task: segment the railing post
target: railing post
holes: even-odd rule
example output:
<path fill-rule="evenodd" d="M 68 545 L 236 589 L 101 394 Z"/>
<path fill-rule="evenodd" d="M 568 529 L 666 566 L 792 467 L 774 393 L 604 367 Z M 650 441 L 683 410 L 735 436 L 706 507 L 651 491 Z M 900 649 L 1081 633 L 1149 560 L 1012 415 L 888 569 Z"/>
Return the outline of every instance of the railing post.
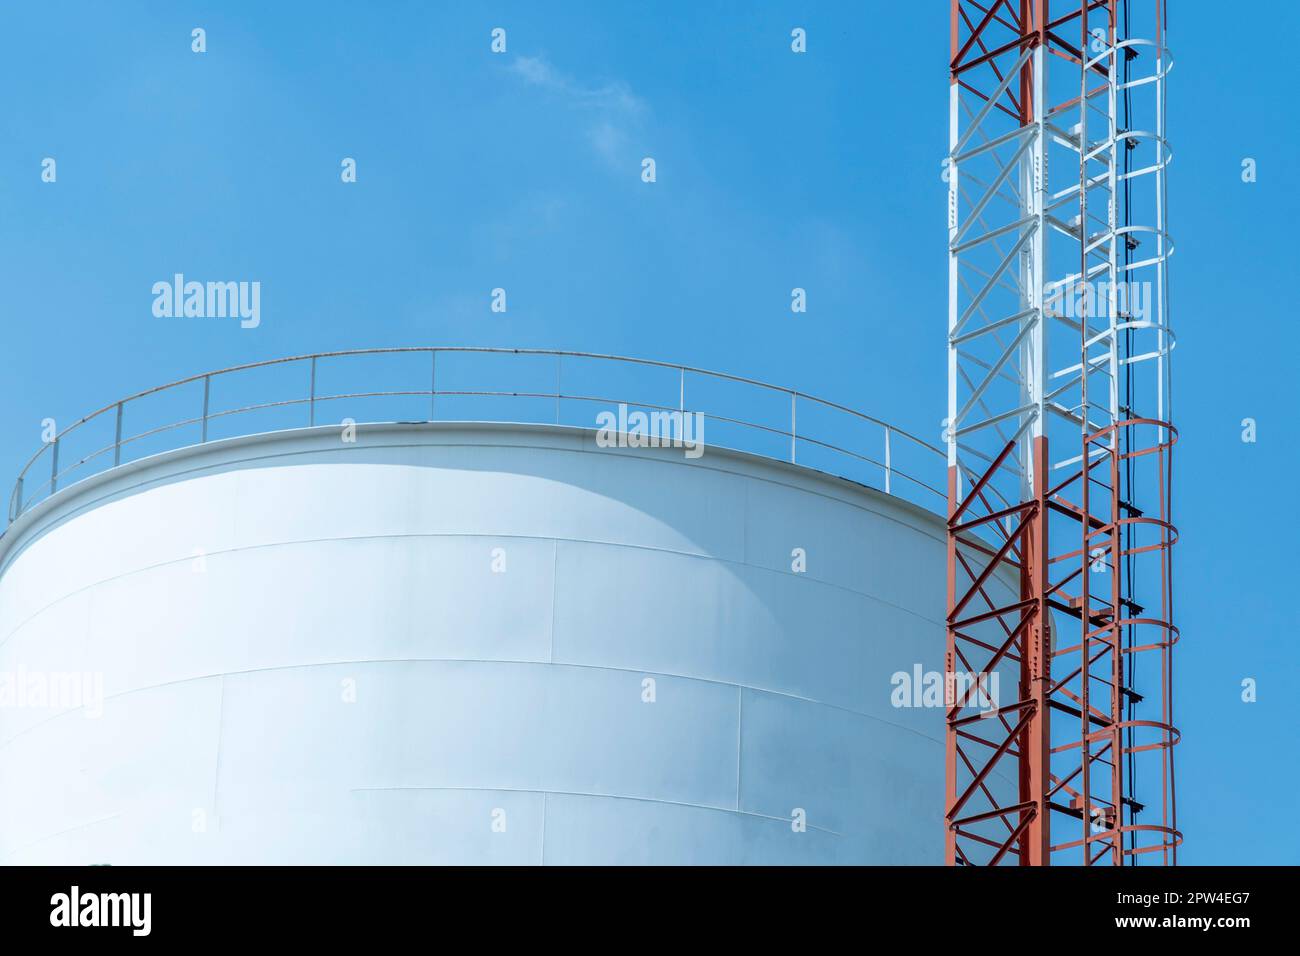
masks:
<path fill-rule="evenodd" d="M 796 405 L 797 393 L 791 390 L 791 462 L 796 464 Z"/>
<path fill-rule="evenodd" d="M 684 413 L 685 409 L 684 397 L 685 379 L 685 368 L 682 366 L 679 370 L 679 411 Z"/>
<path fill-rule="evenodd" d="M 891 430 L 889 426 L 885 426 L 885 452 L 884 456 L 885 468 L 885 478 L 884 489 L 886 494 L 891 493 Z"/>
<path fill-rule="evenodd" d="M 314 427 L 314 410 L 316 391 L 316 356 L 312 356 L 310 364 L 310 380 L 309 403 L 309 427 Z"/>
<path fill-rule="evenodd" d="M 57 489 L 59 439 L 56 435 L 52 443 L 52 461 L 50 485 L 50 490 L 51 496 Z"/>
<path fill-rule="evenodd" d="M 118 402 L 116 408 L 115 434 L 114 455 L 114 467 L 120 466 L 121 454 L 122 426 L 123 414 L 123 402 Z"/>
<path fill-rule="evenodd" d="M 557 427 L 561 422 L 560 406 L 561 402 L 560 396 L 562 392 L 561 385 L 561 366 L 562 356 L 557 354 L 556 357 L 556 421 Z"/>
<path fill-rule="evenodd" d="M 431 372 L 430 411 L 430 423 L 436 419 L 436 366 L 437 349 L 430 350 L 431 360 Z"/>
<path fill-rule="evenodd" d="M 205 375 L 204 380 L 204 387 L 202 417 L 201 434 L 201 443 L 205 443 L 208 439 L 208 424 L 209 410 L 210 388 L 210 376 Z"/>

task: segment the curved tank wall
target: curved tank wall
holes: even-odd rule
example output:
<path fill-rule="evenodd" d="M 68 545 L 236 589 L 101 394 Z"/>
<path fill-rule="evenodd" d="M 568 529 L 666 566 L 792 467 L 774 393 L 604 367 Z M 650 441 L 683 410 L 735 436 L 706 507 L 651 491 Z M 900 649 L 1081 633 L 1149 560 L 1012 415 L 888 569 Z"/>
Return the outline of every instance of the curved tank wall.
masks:
<path fill-rule="evenodd" d="M 0 861 L 8 863 L 938 863 L 942 855 L 942 709 L 892 706 L 891 674 L 942 669 L 943 539 L 940 519 L 888 496 L 801 468 L 711 448 L 696 461 L 673 449 L 598 449 L 591 431 L 540 426 L 364 425 L 352 444 L 331 427 L 230 439 L 129 464 L 67 489 L 22 517 L 0 541 L 0 673 L 10 675 L 11 706 L 0 708 Z M 806 572 L 792 571 L 794 548 L 806 553 Z"/>

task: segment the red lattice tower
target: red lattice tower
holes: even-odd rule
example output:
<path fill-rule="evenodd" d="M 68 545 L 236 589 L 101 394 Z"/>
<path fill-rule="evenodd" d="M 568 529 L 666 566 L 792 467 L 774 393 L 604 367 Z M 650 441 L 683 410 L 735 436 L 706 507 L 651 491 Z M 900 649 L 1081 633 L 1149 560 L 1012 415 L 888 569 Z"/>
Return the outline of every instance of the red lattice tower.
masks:
<path fill-rule="evenodd" d="M 1176 434 L 1171 422 L 1168 260 L 1174 248 L 1166 227 L 1165 77 L 1171 69 L 1163 0 L 951 0 L 950 152 L 944 167 L 949 186 L 949 404 L 946 424 L 949 456 L 946 857 L 950 865 L 1177 862 L 1173 766 L 1172 653 L 1178 631 L 1173 627 L 1171 473 Z"/>

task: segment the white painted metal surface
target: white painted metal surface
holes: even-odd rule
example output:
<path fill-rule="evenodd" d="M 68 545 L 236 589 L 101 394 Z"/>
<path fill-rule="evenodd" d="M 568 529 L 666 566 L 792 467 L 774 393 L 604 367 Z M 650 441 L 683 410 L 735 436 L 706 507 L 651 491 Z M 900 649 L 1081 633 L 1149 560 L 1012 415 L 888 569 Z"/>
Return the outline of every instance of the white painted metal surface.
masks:
<path fill-rule="evenodd" d="M 937 863 L 941 854 L 942 709 L 892 707 L 892 673 L 942 669 L 943 541 L 940 519 L 895 498 L 795 466 L 712 448 L 696 461 L 673 449 L 598 449 L 590 431 L 538 425 L 363 425 L 353 445 L 327 426 L 209 443 L 129 464 L 84 481 L 23 514 L 0 543 L 0 672 L 102 674 L 103 702 L 90 708 L 0 707 L 0 861 L 8 863 Z M 807 572 L 792 572 L 793 549 L 807 552 Z"/>

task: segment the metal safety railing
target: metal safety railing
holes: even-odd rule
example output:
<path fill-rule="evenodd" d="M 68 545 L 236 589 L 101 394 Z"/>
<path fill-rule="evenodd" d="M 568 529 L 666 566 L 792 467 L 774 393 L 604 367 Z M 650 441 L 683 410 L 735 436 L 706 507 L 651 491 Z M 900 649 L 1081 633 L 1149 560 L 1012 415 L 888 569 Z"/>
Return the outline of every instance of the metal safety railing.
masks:
<path fill-rule="evenodd" d="M 330 403 L 385 398 L 420 399 L 421 421 L 540 422 L 536 419 L 496 418 L 477 413 L 469 417 L 439 417 L 439 398 L 528 399 L 554 401 L 554 416 L 547 412 L 542 423 L 595 427 L 589 420 L 563 420 L 564 406 L 623 406 L 657 412 L 700 414 L 704 420 L 780 441 L 781 454 L 734 436 L 705 444 L 798 463 L 846 477 L 941 512 L 946 505 L 946 493 L 914 472 L 941 476 L 946 456 L 941 449 L 895 426 L 847 407 L 795 390 L 737 376 L 672 363 L 576 351 L 474 347 L 404 347 L 323 352 L 244 364 L 195 375 L 133 394 L 87 415 L 52 436 L 23 466 L 9 498 L 8 523 L 69 484 L 122 465 L 125 457 L 149 439 L 164 436 L 177 439 L 146 454 L 200 445 L 213 440 L 212 427 L 236 416 L 302 406 L 305 420 L 271 429 L 236 430 L 230 437 L 323 424 L 320 411 Z M 554 390 L 511 390 L 464 387 L 439 388 L 439 356 L 445 365 L 451 355 L 526 356 L 554 360 Z M 612 363 L 659 371 L 675 378 L 674 403 L 584 394 L 581 388 L 565 392 L 564 361 Z M 318 372 L 324 367 L 358 356 L 408 356 L 414 358 L 428 356 L 427 388 L 362 389 L 322 394 L 318 389 Z M 214 382 L 224 384 L 250 372 L 277 367 L 302 366 L 302 392 L 288 398 L 217 409 L 213 407 Z M 779 397 L 788 411 L 761 421 L 705 410 L 695 396 L 703 382 L 724 383 Z M 179 416 L 129 434 L 125 430 L 133 410 L 155 396 L 177 399 Z M 96 423 L 112 424 L 112 441 L 90 446 L 70 462 L 61 453 L 72 437 L 90 432 Z M 799 430 L 800 414 L 828 413 L 843 420 L 839 425 L 828 424 L 821 435 Z M 871 452 L 844 447 L 854 424 L 877 431 Z M 180 397 L 183 387 L 201 385 L 201 407 L 195 395 Z M 899 454 L 910 449 L 912 464 L 899 465 Z M 844 465 L 860 467 L 867 474 L 844 473 Z"/>

